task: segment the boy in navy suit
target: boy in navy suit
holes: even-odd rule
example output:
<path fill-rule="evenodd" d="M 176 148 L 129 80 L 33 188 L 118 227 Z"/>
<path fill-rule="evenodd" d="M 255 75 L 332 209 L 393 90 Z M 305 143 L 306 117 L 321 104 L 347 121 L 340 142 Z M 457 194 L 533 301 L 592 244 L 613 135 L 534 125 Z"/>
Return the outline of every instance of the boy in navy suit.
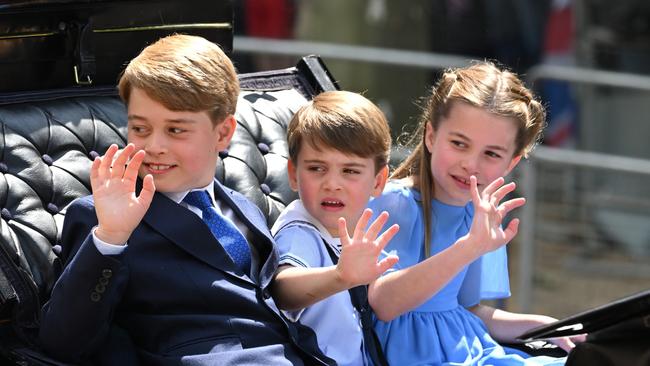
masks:
<path fill-rule="evenodd" d="M 334 363 L 319 351 L 313 333 L 309 329 L 286 322 L 270 295 L 269 285 L 277 269 L 278 259 L 265 219 L 257 207 L 239 194 L 221 185 L 214 177 L 219 152 L 228 146 L 236 126 L 234 115 L 239 89 L 238 80 L 232 63 L 218 46 L 200 37 L 176 35 L 164 38 L 146 48 L 127 67 L 119 82 L 119 91 L 128 108 L 128 145 L 120 152 L 115 144 L 93 162 L 91 170 L 92 196 L 77 200 L 68 208 L 61 239 L 66 266 L 43 310 L 40 335 L 43 347 L 54 356 L 68 361 L 127 362 L 162 365 L 190 364 L 195 365 L 322 365 Z M 227 235 L 213 232 L 234 225 Z M 125 349 L 135 350 L 130 357 Z"/>

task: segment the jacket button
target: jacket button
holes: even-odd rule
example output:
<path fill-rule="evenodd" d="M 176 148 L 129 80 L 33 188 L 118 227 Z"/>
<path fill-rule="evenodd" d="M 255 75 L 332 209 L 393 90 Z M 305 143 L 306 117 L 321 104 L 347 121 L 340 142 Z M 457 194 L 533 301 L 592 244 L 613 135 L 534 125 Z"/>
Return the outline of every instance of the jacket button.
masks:
<path fill-rule="evenodd" d="M 103 270 L 102 271 L 102 277 L 107 278 L 107 279 L 111 277 L 112 275 L 112 270 L 110 269 L 105 269 Z"/>
<path fill-rule="evenodd" d="M 93 291 L 90 296 L 91 301 L 96 302 L 97 302 L 101 299 L 101 295 L 98 293 Z"/>
<path fill-rule="evenodd" d="M 106 288 L 105 287 L 105 286 L 101 284 L 97 284 L 95 288 L 95 291 L 100 294 L 104 293 Z"/>
<path fill-rule="evenodd" d="M 109 279 L 105 277 L 100 277 L 98 281 L 101 285 L 105 286 L 109 283 Z"/>

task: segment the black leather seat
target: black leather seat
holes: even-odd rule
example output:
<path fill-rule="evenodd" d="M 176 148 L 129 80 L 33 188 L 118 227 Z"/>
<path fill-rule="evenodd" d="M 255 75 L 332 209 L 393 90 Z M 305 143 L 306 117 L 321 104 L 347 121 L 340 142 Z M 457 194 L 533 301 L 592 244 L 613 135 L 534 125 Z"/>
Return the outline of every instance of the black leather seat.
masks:
<path fill-rule="evenodd" d="M 104 152 L 112 142 L 124 147 L 126 140 L 126 111 L 114 88 L 78 88 L 35 93 L 23 93 L 0 96 L 0 290 L 0 352 L 9 362 L 40 365 L 57 364 L 40 354 L 36 340 L 39 312 L 61 270 L 57 244 L 67 205 L 76 198 L 90 194 L 89 169 L 93 158 Z M 338 88 L 319 58 L 313 56 L 302 59 L 295 68 L 240 75 L 242 90 L 237 109 L 238 126 L 228 151 L 223 152 L 216 177 L 228 186 L 241 192 L 258 205 L 271 225 L 285 205 L 297 197 L 289 188 L 286 175 L 287 149 L 285 131 L 291 116 L 301 105 L 320 91 Z"/>

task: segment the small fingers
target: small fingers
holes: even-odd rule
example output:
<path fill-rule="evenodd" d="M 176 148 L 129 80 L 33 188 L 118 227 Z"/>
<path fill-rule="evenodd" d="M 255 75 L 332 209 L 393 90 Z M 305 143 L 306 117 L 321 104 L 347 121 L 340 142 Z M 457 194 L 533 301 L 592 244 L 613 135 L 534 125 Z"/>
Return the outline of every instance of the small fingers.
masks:
<path fill-rule="evenodd" d="M 480 192 L 479 194 L 478 187 L 477 179 L 474 175 L 470 176 L 470 189 L 472 200 L 474 207 L 478 207 L 480 205 L 481 199 Z"/>
<path fill-rule="evenodd" d="M 381 234 L 377 240 L 377 245 L 379 250 L 383 250 L 390 241 L 397 233 L 399 230 L 399 224 L 395 224 Z"/>
<path fill-rule="evenodd" d="M 144 177 L 142 189 L 138 198 L 143 205 L 149 206 L 153 198 L 155 191 L 155 186 L 153 177 L 149 174 Z"/>
<path fill-rule="evenodd" d="M 118 146 L 116 144 L 112 144 L 107 150 L 104 156 L 99 157 L 100 163 L 97 169 L 97 174 L 98 178 L 103 179 L 110 177 L 110 172 L 112 163 L 115 155 L 118 150 Z"/>
<path fill-rule="evenodd" d="M 126 164 L 131 155 L 132 155 L 135 148 L 133 144 L 129 144 L 115 156 L 111 166 L 111 176 L 121 178 L 123 175 L 126 168 Z"/>
<path fill-rule="evenodd" d="M 145 156 L 144 150 L 138 150 L 133 156 L 126 166 L 125 168 L 124 164 L 118 164 L 117 159 L 114 165 L 118 165 L 115 169 L 123 169 L 123 177 L 125 180 L 135 182 L 137 178 L 139 172 L 139 168 L 140 168 Z"/>
<path fill-rule="evenodd" d="M 363 212 L 361 216 L 358 221 L 353 234 L 353 241 L 362 241 L 365 234 L 365 229 L 372 215 L 372 210 L 367 208 Z M 368 229 L 369 231 L 372 229 Z"/>
<path fill-rule="evenodd" d="M 379 272 L 380 276 L 382 274 L 395 265 L 399 260 L 400 259 L 396 256 L 388 256 L 380 261 L 377 265 Z"/>
<path fill-rule="evenodd" d="M 345 247 L 350 245 L 350 240 L 348 232 L 346 219 L 344 217 L 340 217 L 338 220 L 338 231 L 340 240 L 342 247 Z"/>
<path fill-rule="evenodd" d="M 516 208 L 520 207 L 524 205 L 526 201 L 526 199 L 522 197 L 519 197 L 505 202 L 500 205 L 499 204 L 498 211 L 499 213 L 502 218 L 506 216 L 509 212 Z"/>
<path fill-rule="evenodd" d="M 509 243 L 514 237 L 517 234 L 520 221 L 518 218 L 515 218 L 510 221 L 508 225 L 504 231 L 505 239 L 505 243 Z"/>
<path fill-rule="evenodd" d="M 504 185 L 500 187 L 492 194 L 493 204 L 498 205 L 501 200 L 508 194 L 515 190 L 516 186 L 515 182 L 511 182 L 509 183 Z"/>
<path fill-rule="evenodd" d="M 580 335 L 571 336 L 570 339 L 574 344 L 579 343 L 585 342 L 587 337 L 587 334 L 578 334 Z"/>
<path fill-rule="evenodd" d="M 499 177 L 493 181 L 484 188 L 482 192 L 483 195 L 492 195 L 497 189 L 503 185 L 504 181 L 505 181 L 503 177 Z"/>
<path fill-rule="evenodd" d="M 388 219 L 389 215 L 386 211 L 384 211 L 371 223 L 366 232 L 366 238 L 372 241 L 378 236 L 380 231 L 383 227 Z M 370 215 L 372 215 L 372 211 L 370 209 L 366 209 L 366 211 L 370 211 Z M 364 214 L 366 213 L 364 210 Z"/>
<path fill-rule="evenodd" d="M 552 342 L 567 352 L 570 352 L 575 346 L 574 342 L 573 342 L 567 337 L 562 337 L 560 338 L 554 339 Z"/>
<path fill-rule="evenodd" d="M 96 186 L 101 183 L 98 182 L 99 176 L 99 168 L 101 164 L 101 157 L 97 156 L 92 162 L 90 174 L 91 187 L 93 191 L 95 191 L 97 187 Z"/>

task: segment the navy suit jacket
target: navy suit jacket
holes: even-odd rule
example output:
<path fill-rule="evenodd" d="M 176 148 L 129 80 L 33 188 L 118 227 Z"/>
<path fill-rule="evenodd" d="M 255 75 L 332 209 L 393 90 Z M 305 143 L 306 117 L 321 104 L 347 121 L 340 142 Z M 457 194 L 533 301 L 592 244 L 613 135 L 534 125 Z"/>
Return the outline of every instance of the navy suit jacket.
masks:
<path fill-rule="evenodd" d="M 104 256 L 96 249 L 90 231 L 97 223 L 91 196 L 76 200 L 67 210 L 61 241 L 63 259 L 67 261 L 66 267 L 53 289 L 51 299 L 43 308 L 40 335 L 43 348 L 58 358 L 75 361 L 100 358 L 99 363 L 108 363 L 112 360 L 134 360 L 133 353 L 144 364 L 169 365 L 189 364 L 196 365 L 315 365 L 334 364 L 318 350 L 314 334 L 310 329 L 289 322 L 282 316 L 270 295 L 269 286 L 278 265 L 277 253 L 265 219 L 257 207 L 240 194 L 215 182 L 215 198 L 232 207 L 240 220 L 247 225 L 260 259 L 251 278 L 240 271 L 202 220 L 195 214 L 157 192 L 148 211 L 129 239 L 127 249 L 118 256 Z"/>

